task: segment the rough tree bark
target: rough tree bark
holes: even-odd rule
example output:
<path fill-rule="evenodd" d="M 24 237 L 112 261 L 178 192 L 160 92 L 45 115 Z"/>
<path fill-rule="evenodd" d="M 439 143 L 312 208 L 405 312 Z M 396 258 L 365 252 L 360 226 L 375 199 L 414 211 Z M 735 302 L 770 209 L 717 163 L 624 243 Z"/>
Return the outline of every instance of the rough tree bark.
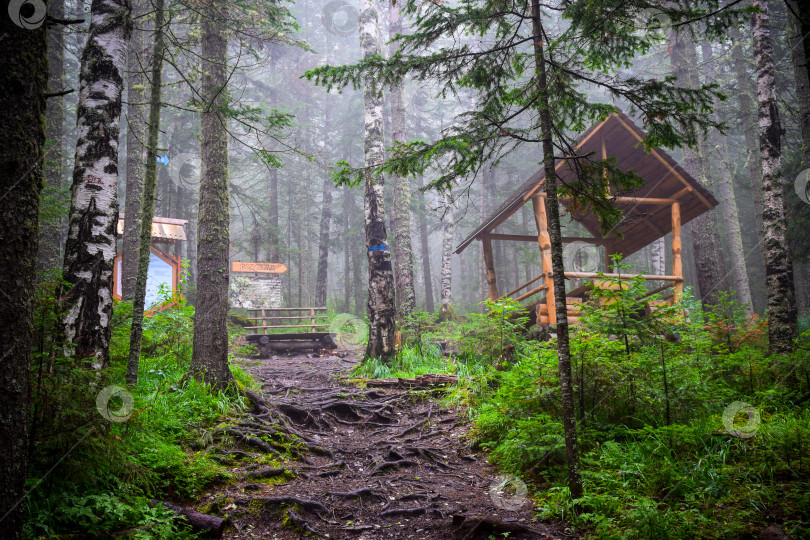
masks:
<path fill-rule="evenodd" d="M 368 284 L 368 300 L 369 334 L 365 357 L 386 359 L 391 357 L 394 353 L 395 312 L 393 276 L 390 251 L 387 242 L 383 196 L 383 176 L 375 178 L 368 172 L 365 177 L 364 212 L 369 277 Z M 365 167 L 373 167 L 382 163 L 384 159 L 384 146 L 382 108 L 382 101 L 379 88 L 375 88 L 371 81 L 365 81 L 364 88 L 365 119 L 364 140 Z M 378 13 L 376 0 L 362 0 L 359 15 L 359 30 L 361 50 L 364 59 L 381 53 L 378 41 Z"/>
<path fill-rule="evenodd" d="M 764 236 L 761 211 L 762 207 L 762 190 L 761 175 L 762 171 L 757 132 L 757 128 L 754 113 L 756 108 L 750 96 L 750 81 L 742 48 L 743 40 L 738 28 L 731 26 L 729 30 L 729 36 L 734 44 L 732 48 L 732 58 L 734 65 L 734 74 L 737 87 L 736 93 L 740 110 L 740 115 L 747 154 L 746 164 L 753 196 L 757 229 L 760 238 Z"/>
<path fill-rule="evenodd" d="M 752 29 L 757 70 L 757 87 L 760 153 L 762 165 L 762 217 L 765 235 L 762 240 L 766 263 L 766 276 L 768 319 L 769 349 L 772 353 L 783 353 L 791 351 L 797 331 L 797 313 L 792 278 L 786 244 L 786 227 L 783 196 L 783 180 L 781 168 L 781 138 L 782 132 L 776 98 L 773 52 L 771 41 L 768 2 L 764 0 L 754 0 L 752 4 L 761 11 L 752 15 Z"/>
<path fill-rule="evenodd" d="M 411 236 L 410 201 L 410 186 L 408 177 L 395 174 L 392 178 L 393 186 L 393 222 L 395 241 L 394 264 L 396 272 L 396 290 L 399 310 L 397 319 L 401 323 L 412 316 L 416 308 L 415 303 L 413 255 Z M 403 85 L 394 85 L 390 91 L 392 140 L 394 144 L 405 142 L 406 117 L 403 102 Z M 389 39 L 393 40 L 397 34 L 402 34 L 402 18 L 399 6 L 393 1 L 389 6 Z M 397 51 L 393 42 L 389 48 L 392 55 Z"/>
<path fill-rule="evenodd" d="M 275 262 L 280 262 L 281 230 L 279 224 L 279 212 L 278 167 L 271 167 L 269 174 L 269 194 L 268 223 L 269 227 L 268 236 L 270 261 Z M 271 69 L 279 69 L 277 65 L 277 56 L 276 45 L 271 44 L 270 57 L 271 65 Z M 277 90 L 275 86 L 271 90 L 270 97 L 274 107 L 277 102 Z"/>
<path fill-rule="evenodd" d="M 481 170 L 480 214 L 480 222 L 482 225 L 484 221 L 488 216 L 488 195 L 490 171 L 490 163 L 485 163 Z M 479 242 L 478 277 L 478 287 L 479 293 L 478 298 L 483 299 L 488 298 L 488 286 L 486 278 L 486 269 L 484 255 L 483 242 Z M 481 304 L 481 310 L 486 311 L 485 305 Z"/>
<path fill-rule="evenodd" d="M 201 153 L 202 173 L 198 219 L 198 283 L 192 358 L 190 373 L 216 388 L 226 386 L 231 380 L 228 357 L 227 313 L 228 309 L 230 216 L 229 199 L 227 118 L 226 114 L 229 98 L 226 86 L 227 78 L 227 43 L 225 27 L 226 15 L 224 6 L 215 0 L 205 8 L 202 26 L 202 72 Z"/>
<path fill-rule="evenodd" d="M 316 287 L 315 302 L 317 306 L 326 306 L 328 279 L 328 259 L 330 235 L 330 228 L 332 216 L 332 202 L 334 185 L 329 174 L 326 173 L 323 181 L 322 194 L 322 208 L 319 235 L 318 260 L 316 279 Z M 324 146 L 325 152 L 331 152 L 333 144 L 332 129 L 332 105 L 327 98 L 325 105 L 324 120 Z M 327 64 L 332 65 L 331 57 L 333 49 L 330 41 L 327 37 Z"/>
<path fill-rule="evenodd" d="M 654 275 L 666 275 L 665 252 L 666 250 L 664 237 L 658 239 L 651 244 L 651 270 Z"/>
<path fill-rule="evenodd" d="M 432 285 L 433 281 L 430 260 L 430 254 L 427 224 L 425 194 L 420 191 L 418 195 L 418 203 L 416 215 L 417 216 L 420 240 L 420 245 L 423 281 L 425 300 L 425 308 L 428 313 L 434 313 L 435 309 Z M 421 177 L 417 177 L 417 189 L 422 188 L 422 182 Z"/>
<path fill-rule="evenodd" d="M 723 218 L 722 223 L 725 230 L 730 259 L 730 277 L 733 284 L 732 288 L 741 307 L 749 315 L 753 313 L 753 305 L 745 254 L 740 226 L 739 213 L 735 197 L 732 174 L 728 155 L 726 138 L 721 136 L 716 130 L 709 134 L 709 147 L 716 149 L 717 155 L 716 166 L 718 193 L 720 197 L 720 210 Z M 704 81 L 707 85 L 715 81 L 715 62 L 711 43 L 707 40 L 702 40 L 701 45 L 702 57 L 705 76 Z M 719 99 L 714 100 L 715 120 L 721 120 L 723 116 Z"/>
<path fill-rule="evenodd" d="M 31 18 L 14 20 L 4 12 L 0 18 L 0 55 L 0 125 L 3 143 L 0 147 L 0 239 L 0 329 L 0 517 L 4 539 L 21 540 L 24 518 L 23 505 L 28 455 L 29 405 L 29 372 L 31 360 L 33 312 L 38 234 L 39 200 L 43 182 L 43 149 L 45 141 L 45 126 L 43 122 L 46 112 L 45 94 L 48 88 L 48 67 L 46 30 L 44 25 L 28 29 L 15 23 L 32 24 Z"/>
<path fill-rule="evenodd" d="M 154 213 L 155 190 L 157 177 L 157 153 L 160 123 L 162 84 L 162 69 L 164 50 L 163 28 L 164 22 L 164 0 L 153 0 L 155 17 L 154 39 L 152 53 L 150 103 L 148 127 L 146 167 L 142 196 L 140 242 L 137 263 L 138 270 L 135 287 L 130 338 L 130 348 L 127 369 L 126 384 L 133 387 L 137 385 L 139 362 L 143 325 L 147 279 L 151 251 L 152 221 Z"/>
<path fill-rule="evenodd" d="M 45 151 L 45 178 L 48 195 L 54 200 L 61 199 L 63 164 L 63 141 L 65 106 L 63 96 L 55 96 L 48 99 L 46 115 L 46 135 L 50 145 Z M 41 277 L 49 278 L 54 270 L 58 269 L 60 261 L 61 216 L 41 216 L 39 243 L 37 258 L 37 267 Z M 55 93 L 64 89 L 64 26 L 57 24 L 49 25 L 47 31 L 49 73 L 48 84 L 48 93 Z M 48 3 L 48 15 L 55 19 L 64 19 L 64 0 L 56 0 Z"/>
<path fill-rule="evenodd" d="M 710 210 L 692 221 L 690 225 L 692 236 L 695 262 L 697 269 L 697 281 L 701 299 L 704 305 L 715 305 L 719 300 L 720 292 L 727 289 L 725 278 L 725 265 L 720 247 L 716 212 Z M 700 87 L 697 72 L 697 57 L 694 44 L 688 32 L 675 32 L 675 42 L 670 48 L 674 73 L 681 85 L 692 88 Z M 684 148 L 684 169 L 703 184 L 707 186 L 709 178 L 709 166 L 706 156 L 707 152 L 705 136 L 700 135 L 696 150 Z"/>
<path fill-rule="evenodd" d="M 802 168 L 810 168 L 810 81 L 805 53 L 806 48 L 802 46 L 810 37 L 803 37 L 801 21 L 794 16 L 794 12 L 802 18 L 802 9 L 810 11 L 804 4 L 800 7 L 794 0 L 788 4 L 792 8 L 788 10 L 788 42 L 790 46 L 799 114 L 799 125 L 802 137 Z M 794 261 L 794 281 L 798 312 L 803 312 L 810 309 L 810 282 L 805 278 L 810 272 L 810 261 L 799 263 Z M 810 31 L 810 27 L 805 27 L 806 31 Z"/>
<path fill-rule="evenodd" d="M 332 192 L 334 185 L 330 177 L 327 175 L 323 182 L 322 195 L 322 208 L 319 235 L 318 262 L 316 280 L 316 294 L 315 302 L 317 306 L 325 306 L 327 299 L 328 271 L 328 259 L 330 232 L 330 227 L 332 216 Z"/>
<path fill-rule="evenodd" d="M 789 2 L 790 8 L 788 12 L 788 42 L 790 46 L 799 113 L 799 126 L 802 137 L 803 148 L 802 157 L 802 163 L 805 168 L 810 167 L 810 81 L 805 53 L 806 47 L 800 47 L 810 40 L 810 36 L 803 36 L 802 32 L 801 21 L 794 16 L 793 11 L 802 16 L 801 9 L 795 0 Z M 803 5 L 803 9 L 810 11 L 808 7 Z"/>
<path fill-rule="evenodd" d="M 121 280 L 122 298 L 127 301 L 132 301 L 134 297 L 138 268 L 138 248 L 140 239 L 142 198 L 146 153 L 146 71 L 149 65 L 147 41 L 147 31 L 144 27 L 144 16 L 149 8 L 149 0 L 131 0 L 134 23 L 128 49 L 127 119 L 125 217 L 122 245 Z"/>
<path fill-rule="evenodd" d="M 63 278 L 67 285 L 61 292 L 61 315 L 66 341 L 75 347 L 71 354 L 78 358 L 94 358 L 94 368 L 108 364 L 109 342 L 111 333 L 113 264 L 116 250 L 118 153 L 119 124 L 126 63 L 126 46 L 130 32 L 131 14 L 128 0 L 92 0 L 89 35 L 81 58 L 79 102 L 77 109 L 77 127 L 78 135 L 73 176 L 69 231 L 65 249 Z"/>
<path fill-rule="evenodd" d="M 455 229 L 454 202 L 451 190 L 448 189 L 444 194 L 444 212 L 442 216 L 442 248 L 441 271 L 441 297 L 440 318 L 445 319 L 453 317 L 452 306 L 452 258 L 454 231 Z"/>
<path fill-rule="evenodd" d="M 344 273 L 343 277 L 344 299 L 342 313 L 350 313 L 351 307 L 351 292 L 352 288 L 351 271 L 351 249 L 352 244 L 351 235 L 351 223 L 350 219 L 352 206 L 350 198 L 352 193 L 350 188 L 345 188 L 343 195 L 342 205 L 343 215 L 343 237 L 345 240 L 344 248 L 343 269 Z"/>
<path fill-rule="evenodd" d="M 557 191 L 557 182 L 552 134 L 554 129 L 550 113 L 550 104 L 543 42 L 544 38 L 540 13 L 539 0 L 531 0 L 531 10 L 535 64 L 537 78 L 538 104 L 545 176 L 545 186 L 547 202 L 548 226 L 551 244 L 552 267 L 557 319 L 557 333 L 558 367 L 561 391 L 562 415 L 567 460 L 569 489 L 573 499 L 579 499 L 584 495 L 580 467 L 573 389 L 564 271 L 562 239 Z"/>

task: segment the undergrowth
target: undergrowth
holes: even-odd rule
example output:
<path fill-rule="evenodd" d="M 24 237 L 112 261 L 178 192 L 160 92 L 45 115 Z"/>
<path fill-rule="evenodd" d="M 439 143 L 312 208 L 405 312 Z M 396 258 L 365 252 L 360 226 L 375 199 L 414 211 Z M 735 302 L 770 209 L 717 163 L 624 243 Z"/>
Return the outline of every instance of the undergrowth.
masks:
<path fill-rule="evenodd" d="M 138 387 L 130 390 L 134 403 L 126 421 L 108 421 L 100 412 L 125 415 L 127 411 L 122 397 L 113 397 L 106 406 L 96 401 L 102 389 L 113 384 L 124 389 L 131 309 L 127 303 L 115 303 L 110 368 L 99 372 L 57 356 L 49 332 L 54 323 L 47 291 L 38 300 L 37 327 L 41 348 L 35 355 L 32 370 L 32 427 L 28 493 L 23 503 L 27 510 L 26 538 L 48 538 L 72 534 L 106 537 L 117 531 L 127 531 L 130 538 L 194 538 L 193 534 L 168 510 L 150 505 L 152 499 L 191 502 L 213 486 L 231 481 L 230 472 L 205 454 L 207 432 L 237 416 L 247 407 L 236 388 L 218 391 L 186 375 L 191 361 L 193 308 L 182 301 L 174 307 L 145 318 Z M 230 366 L 235 379 L 245 386 L 256 387 L 251 377 L 235 365 Z"/>
<path fill-rule="evenodd" d="M 445 404 L 461 406 L 473 423 L 469 444 L 483 449 L 503 471 L 518 475 L 530 485 L 538 517 L 563 521 L 596 538 L 751 538 L 774 523 L 794 538 L 810 537 L 810 350 L 810 334 L 805 325 L 794 353 L 778 357 L 767 354 L 767 322 L 747 314 L 726 294 L 713 309 L 704 310 L 688 293 L 674 309 L 644 298 L 643 283 L 630 281 L 625 288 L 594 291 L 579 324 L 572 330 L 571 347 L 576 413 L 585 497 L 573 502 L 567 486 L 556 347 L 556 341 L 542 342 L 526 338 L 525 323 L 512 301 L 488 303 L 488 313 L 457 322 L 423 323 L 407 334 L 402 351 L 389 363 L 366 359 L 354 372 L 365 377 L 410 377 L 426 373 L 458 374 L 460 382 L 446 393 Z"/>

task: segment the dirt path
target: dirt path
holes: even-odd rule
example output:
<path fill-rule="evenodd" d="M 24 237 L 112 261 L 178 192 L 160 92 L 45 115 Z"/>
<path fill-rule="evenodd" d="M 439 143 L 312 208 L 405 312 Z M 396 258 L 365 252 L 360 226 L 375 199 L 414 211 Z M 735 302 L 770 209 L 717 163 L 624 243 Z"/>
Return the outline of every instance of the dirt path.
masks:
<path fill-rule="evenodd" d="M 494 472 L 481 457 L 470 452 L 463 437 L 469 429 L 455 413 L 441 407 L 435 400 L 396 389 L 361 388 L 339 382 L 338 376 L 357 362 L 349 357 L 295 355 L 263 360 L 240 360 L 261 382 L 274 410 L 254 410 L 254 418 L 264 426 L 283 423 L 309 446 L 309 453 L 299 461 L 290 461 L 281 468 L 263 468 L 257 465 L 232 469 L 244 480 L 204 502 L 225 501 L 236 527 L 225 538 L 303 538 L 314 534 L 334 539 L 485 539 L 497 537 L 520 538 L 565 538 L 562 528 L 533 522 L 529 504 L 509 490 L 499 492 Z M 262 451 L 262 444 L 253 440 L 258 423 L 246 422 L 244 433 L 255 430 L 243 440 L 246 452 Z M 272 440 L 272 432 L 265 428 L 263 440 Z"/>

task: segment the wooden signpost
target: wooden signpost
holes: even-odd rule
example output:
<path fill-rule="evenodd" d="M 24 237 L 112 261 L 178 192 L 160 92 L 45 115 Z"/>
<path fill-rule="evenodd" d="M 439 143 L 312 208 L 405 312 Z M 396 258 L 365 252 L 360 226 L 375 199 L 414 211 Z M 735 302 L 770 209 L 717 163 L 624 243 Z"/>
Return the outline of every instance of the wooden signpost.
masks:
<path fill-rule="evenodd" d="M 234 272 L 242 272 L 263 273 L 280 274 L 286 272 L 289 268 L 282 263 L 258 262 L 241 262 L 233 261 L 231 270 Z"/>

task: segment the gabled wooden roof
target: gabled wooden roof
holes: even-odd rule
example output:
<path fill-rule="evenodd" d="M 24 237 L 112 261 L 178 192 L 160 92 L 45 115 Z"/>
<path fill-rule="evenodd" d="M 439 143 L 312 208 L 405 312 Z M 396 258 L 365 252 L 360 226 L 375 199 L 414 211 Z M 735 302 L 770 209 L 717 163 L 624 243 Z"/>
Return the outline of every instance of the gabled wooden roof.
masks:
<path fill-rule="evenodd" d="M 154 216 L 152 223 L 152 228 L 151 235 L 154 240 L 168 242 L 173 242 L 176 240 L 184 241 L 188 239 L 185 234 L 184 227 L 188 220 L 160 217 Z M 125 218 L 125 214 L 120 213 L 117 225 L 117 233 L 119 236 L 123 235 Z"/>
<path fill-rule="evenodd" d="M 672 157 L 660 149 L 645 150 L 642 143 L 645 133 L 627 116 L 619 111 L 585 131 L 577 140 L 578 154 L 594 153 L 595 159 L 600 159 L 604 148 L 606 157 L 616 157 L 616 166 L 625 171 L 634 171 L 647 181 L 643 187 L 628 193 L 622 193 L 622 197 L 668 199 L 673 198 L 680 202 L 682 223 L 686 223 L 719 204 L 712 193 L 680 167 Z M 672 230 L 670 205 L 632 202 L 616 202 L 624 211 L 623 221 L 605 238 L 612 244 L 612 251 L 628 256 L 668 233 Z M 545 177 L 544 170 L 540 169 L 504 201 L 499 208 L 484 220 L 481 225 L 456 248 L 455 253 L 461 253 L 472 241 L 492 232 L 518 210 L 536 193 L 544 190 Z M 573 218 L 585 226 L 594 238 L 601 238 L 599 221 L 596 215 L 574 211 L 568 201 L 561 201 Z M 575 170 L 564 160 L 558 160 L 556 167 L 559 178 L 563 181 L 575 179 Z"/>

